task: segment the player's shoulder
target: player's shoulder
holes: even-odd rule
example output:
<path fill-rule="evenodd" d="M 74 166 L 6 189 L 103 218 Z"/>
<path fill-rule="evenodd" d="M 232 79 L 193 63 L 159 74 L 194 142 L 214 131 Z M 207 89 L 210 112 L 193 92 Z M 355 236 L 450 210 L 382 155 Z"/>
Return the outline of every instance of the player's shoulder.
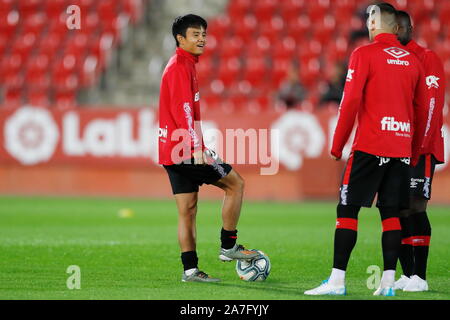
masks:
<path fill-rule="evenodd" d="M 430 49 L 426 48 L 425 51 L 425 59 L 429 61 L 434 63 L 438 63 L 441 64 L 442 62 L 441 58 L 438 56 L 436 52 Z"/>
<path fill-rule="evenodd" d="M 175 54 L 169 60 L 164 71 L 163 76 L 164 77 L 169 77 L 174 74 L 187 73 L 188 73 L 188 69 L 186 63 L 185 58 L 179 55 Z"/>

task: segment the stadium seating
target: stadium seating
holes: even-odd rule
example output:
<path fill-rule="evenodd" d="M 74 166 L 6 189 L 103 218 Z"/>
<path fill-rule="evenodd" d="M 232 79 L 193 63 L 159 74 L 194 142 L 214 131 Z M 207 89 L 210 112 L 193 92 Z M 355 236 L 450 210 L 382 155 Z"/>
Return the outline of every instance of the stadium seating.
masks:
<path fill-rule="evenodd" d="M 352 40 L 351 32 L 364 30 L 363 14 L 370 1 L 345 0 L 229 0 L 224 12 L 217 16 L 209 19 L 207 48 L 197 67 L 199 81 L 203 99 L 209 108 L 223 107 L 228 111 L 247 107 L 253 110 L 264 110 L 272 101 L 293 60 L 298 62 L 301 82 L 308 91 L 308 106 L 319 100 L 324 83 L 333 77 L 334 66 L 347 60 L 351 51 L 357 46 L 368 42 L 365 37 Z M 110 64 L 112 53 L 121 43 L 122 31 L 129 23 L 133 24 L 139 21 L 142 11 L 143 0 L 0 0 L 0 83 L 2 104 L 16 105 L 29 102 L 46 106 L 75 104 L 78 91 L 96 85 L 101 75 Z M 450 66 L 450 28 L 446 22 L 450 20 L 450 1 L 430 0 L 388 0 L 400 9 L 411 11 L 416 28 L 416 34 L 420 42 L 436 51 L 446 66 Z M 81 30 L 69 30 L 66 25 L 68 15 L 66 11 L 71 4 L 81 7 Z M 447 79 L 450 80 L 450 70 L 447 69 Z"/>
<path fill-rule="evenodd" d="M 0 83 L 4 105 L 15 106 L 26 103 L 44 106 L 76 106 L 77 90 L 95 85 L 103 71 L 108 67 L 112 50 L 120 44 L 122 30 L 128 22 L 135 23 L 139 20 L 142 10 L 142 0 L 35 0 L 0 0 Z M 67 25 L 69 15 L 68 8 L 71 4 L 79 6 L 81 14 L 81 30 L 70 30 Z"/>
<path fill-rule="evenodd" d="M 303 85 L 308 91 L 308 106 L 319 101 L 323 84 L 333 76 L 336 63 L 345 63 L 354 47 L 368 42 L 366 38 L 351 40 L 352 31 L 363 30 L 365 26 L 363 15 L 369 2 L 354 0 L 282 0 L 278 1 L 268 0 L 230 0 L 225 13 L 211 20 L 208 29 L 208 36 L 213 38 L 214 45 L 211 49 L 208 43 L 206 55 L 208 58 L 203 67 L 204 56 L 197 67 L 202 92 L 208 92 L 205 98 L 209 107 L 215 103 L 222 106 L 228 111 L 232 109 L 247 108 L 255 109 L 255 105 L 274 102 L 260 99 L 260 92 L 264 92 L 264 96 L 269 97 L 274 96 L 284 78 L 292 60 L 298 61 L 300 78 Z M 418 39 L 425 45 L 435 50 L 446 63 L 450 57 L 450 30 L 443 21 L 450 21 L 450 1 L 428 0 L 392 0 L 391 3 L 399 8 L 411 12 L 415 23 Z M 218 93 L 211 89 L 211 74 L 216 75 L 215 84 L 221 83 L 224 87 Z M 247 80 L 251 87 L 250 91 L 243 94 L 239 90 L 239 83 Z M 219 103 L 225 97 L 229 97 L 226 102 Z"/>

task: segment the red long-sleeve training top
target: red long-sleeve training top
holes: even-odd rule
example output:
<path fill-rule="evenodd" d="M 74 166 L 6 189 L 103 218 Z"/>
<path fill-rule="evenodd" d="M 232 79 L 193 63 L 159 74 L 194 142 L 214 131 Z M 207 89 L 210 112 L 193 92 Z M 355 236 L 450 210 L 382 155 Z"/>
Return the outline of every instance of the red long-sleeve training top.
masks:
<path fill-rule="evenodd" d="M 417 57 L 400 44 L 395 35 L 384 33 L 376 36 L 373 43 L 355 49 L 350 58 L 346 83 L 339 111 L 338 123 L 334 134 L 331 155 L 341 159 L 343 149 L 352 131 L 356 116 L 358 116 L 358 125 L 352 149 L 383 157 L 404 158 L 412 156 L 412 149 L 414 153 L 413 164 L 423 140 L 423 134 L 425 125 L 424 112 L 419 112 L 418 108 L 423 108 L 426 100 L 426 88 L 423 68 Z"/>
<path fill-rule="evenodd" d="M 414 41 L 410 41 L 405 47 L 412 52 L 418 57 L 422 64 L 424 69 L 428 96 L 425 108 L 427 119 L 427 125 L 425 129 L 425 136 L 420 154 L 432 154 L 440 164 L 444 162 L 444 140 L 442 128 L 443 126 L 443 110 L 445 102 L 445 93 L 446 79 L 443 65 L 439 57 L 433 51 L 420 46 Z"/>
<path fill-rule="evenodd" d="M 198 61 L 197 57 L 178 47 L 175 53 L 169 61 L 163 73 L 160 89 L 159 114 L 159 164 L 166 165 L 171 165 L 191 158 L 194 151 L 200 150 L 204 150 L 203 140 L 201 136 L 200 115 L 200 98 L 196 74 L 195 65 Z M 185 133 L 181 136 L 179 133 Z"/>

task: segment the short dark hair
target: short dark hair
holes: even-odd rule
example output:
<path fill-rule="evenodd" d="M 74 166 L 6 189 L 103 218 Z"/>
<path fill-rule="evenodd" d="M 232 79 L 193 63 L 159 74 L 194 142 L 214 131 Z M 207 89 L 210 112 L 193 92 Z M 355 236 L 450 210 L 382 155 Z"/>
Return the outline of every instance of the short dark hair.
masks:
<path fill-rule="evenodd" d="M 399 10 L 396 15 L 397 17 L 397 19 L 406 19 L 404 20 L 408 21 L 409 25 L 412 26 L 412 21 L 410 16 L 407 12 Z"/>
<path fill-rule="evenodd" d="M 206 20 L 201 17 L 197 15 L 192 14 L 188 14 L 183 16 L 178 16 L 174 21 L 172 27 L 172 32 L 173 36 L 175 39 L 177 47 L 179 46 L 179 43 L 177 39 L 177 35 L 181 35 L 186 38 L 186 32 L 188 28 L 198 28 L 203 27 L 206 31 L 207 27 L 207 23 Z"/>

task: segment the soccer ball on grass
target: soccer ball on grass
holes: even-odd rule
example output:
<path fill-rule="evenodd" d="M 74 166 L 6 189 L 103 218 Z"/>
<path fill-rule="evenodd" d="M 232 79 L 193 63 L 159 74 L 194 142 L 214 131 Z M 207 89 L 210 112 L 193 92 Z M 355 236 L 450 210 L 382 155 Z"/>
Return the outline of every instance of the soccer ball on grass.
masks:
<path fill-rule="evenodd" d="M 261 256 L 254 259 L 248 260 L 238 260 L 236 264 L 236 271 L 240 279 L 247 281 L 262 281 L 266 280 L 270 273 L 271 267 L 270 259 L 263 251 L 257 250 L 261 255 Z"/>

